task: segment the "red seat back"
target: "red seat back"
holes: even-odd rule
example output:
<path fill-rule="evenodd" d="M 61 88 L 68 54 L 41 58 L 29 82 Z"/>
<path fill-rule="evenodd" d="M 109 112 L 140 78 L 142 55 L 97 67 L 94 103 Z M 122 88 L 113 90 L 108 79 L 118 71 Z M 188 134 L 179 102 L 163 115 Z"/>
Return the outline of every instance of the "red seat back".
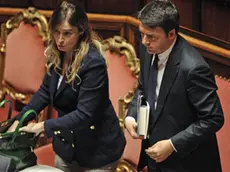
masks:
<path fill-rule="evenodd" d="M 225 120 L 224 126 L 222 128 L 217 134 L 219 149 L 220 153 L 221 161 L 223 172 L 229 172 L 230 170 L 230 147 L 230 139 L 229 135 L 230 127 L 230 80 L 224 79 L 225 78 L 216 77 L 216 81 L 218 88 L 218 93 L 222 106 L 224 112 Z"/>
<path fill-rule="evenodd" d="M 33 94 L 37 91 L 41 84 L 45 73 L 46 56 L 45 58 L 44 53 L 45 48 L 44 43 L 42 39 L 38 33 L 38 28 L 29 24 L 26 24 L 22 21 L 17 29 L 16 27 L 7 37 L 6 42 L 6 51 L 5 58 L 4 73 L 3 82 L 12 87 L 17 92 L 25 94 Z"/>
<path fill-rule="evenodd" d="M 105 55 L 108 61 L 109 88 L 110 97 L 115 110 L 118 115 L 122 125 L 127 108 L 128 103 L 132 100 L 133 94 L 137 85 L 137 79 L 139 71 L 139 60 L 136 56 L 135 51 L 132 45 L 128 43 L 122 37 L 115 36 L 114 38 L 110 38 L 104 41 L 106 49 L 108 50 Z M 126 161 L 134 166 L 136 166 L 138 162 L 140 149 L 140 140 L 136 140 L 132 139 L 130 135 L 124 130 L 127 143 L 123 155 L 122 159 L 126 160 Z M 120 101 L 125 104 L 119 104 L 119 99 L 123 99 L 125 101 Z"/>
<path fill-rule="evenodd" d="M 0 100 L 6 99 L 7 94 L 15 101 L 17 101 L 23 104 L 27 104 L 32 96 L 37 90 L 40 86 L 45 73 L 46 56 L 44 55 L 45 45 L 48 38 L 48 24 L 45 17 L 41 14 L 35 9 L 31 7 L 20 12 L 14 16 L 5 23 L 1 24 L 1 47 L 0 70 Z M 47 115 L 39 115 L 40 121 Z"/>

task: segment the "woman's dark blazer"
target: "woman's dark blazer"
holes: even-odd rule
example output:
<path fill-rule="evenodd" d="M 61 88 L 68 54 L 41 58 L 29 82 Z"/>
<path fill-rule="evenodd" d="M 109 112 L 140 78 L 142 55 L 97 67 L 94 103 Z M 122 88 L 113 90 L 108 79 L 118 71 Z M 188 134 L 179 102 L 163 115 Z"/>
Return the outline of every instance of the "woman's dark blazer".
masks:
<path fill-rule="evenodd" d="M 32 98 L 30 102 L 17 117 L 19 120 L 24 111 L 31 109 L 35 109 L 38 113 L 42 110 L 50 103 L 58 112 L 58 118 L 46 120 L 44 124 L 46 136 L 53 138 L 53 149 L 62 159 L 69 161 L 76 160 L 81 167 L 97 168 L 115 161 L 121 157 L 126 143 L 123 133 L 119 125 L 119 121 L 109 98 L 108 79 L 107 69 L 105 61 L 96 48 L 92 46 L 90 46 L 89 50 L 83 61 L 79 70 L 78 75 L 72 84 L 66 83 L 63 79 L 58 90 L 57 87 L 59 76 L 54 70 L 51 70 L 50 75 L 46 73 L 42 84 L 39 89 Z"/>

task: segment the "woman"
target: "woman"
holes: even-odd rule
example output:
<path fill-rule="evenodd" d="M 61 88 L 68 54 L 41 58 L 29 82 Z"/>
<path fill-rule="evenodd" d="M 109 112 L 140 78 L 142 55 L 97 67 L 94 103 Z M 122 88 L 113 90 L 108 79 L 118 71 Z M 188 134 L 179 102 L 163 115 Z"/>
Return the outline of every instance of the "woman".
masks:
<path fill-rule="evenodd" d="M 46 135 L 53 138 L 53 148 L 56 154 L 55 161 L 55 166 L 65 172 L 88 171 L 115 171 L 117 163 L 123 152 L 125 145 L 125 139 L 118 120 L 109 98 L 108 79 L 107 69 L 100 42 L 93 33 L 89 27 L 87 15 L 80 6 L 76 5 L 74 1 L 65 0 L 54 11 L 50 21 L 50 43 L 44 54 L 48 57 L 47 70 L 42 85 L 32 98 L 30 102 L 17 117 L 18 121 L 21 118 L 23 113 L 29 109 L 33 109 L 38 113 L 50 103 L 58 112 L 58 119 L 51 119 L 38 123 L 31 123 L 20 129 L 23 131 L 39 133 L 44 130 Z M 17 125 L 16 121 L 13 126 Z M 28 118 L 26 121 L 32 120 Z"/>

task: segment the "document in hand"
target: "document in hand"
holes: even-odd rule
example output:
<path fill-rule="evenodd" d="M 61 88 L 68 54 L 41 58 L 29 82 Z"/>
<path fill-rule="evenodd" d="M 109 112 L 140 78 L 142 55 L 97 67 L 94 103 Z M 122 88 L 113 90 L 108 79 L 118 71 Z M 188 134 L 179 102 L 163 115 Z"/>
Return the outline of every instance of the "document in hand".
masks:
<path fill-rule="evenodd" d="M 150 113 L 150 108 L 149 104 L 143 96 L 144 95 L 140 95 L 138 98 L 137 103 L 137 134 L 140 136 L 144 136 L 145 140 L 146 139 L 148 130 L 149 119 Z"/>

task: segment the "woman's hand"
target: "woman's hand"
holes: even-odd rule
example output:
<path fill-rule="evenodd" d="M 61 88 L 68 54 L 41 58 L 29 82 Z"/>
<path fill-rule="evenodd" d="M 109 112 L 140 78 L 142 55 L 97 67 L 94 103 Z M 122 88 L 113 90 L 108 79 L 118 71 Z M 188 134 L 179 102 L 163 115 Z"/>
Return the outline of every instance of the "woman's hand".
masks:
<path fill-rule="evenodd" d="M 37 123 L 29 123 L 28 125 L 21 128 L 20 127 L 20 131 L 23 131 L 32 133 L 36 133 L 36 135 L 37 135 L 43 131 L 44 131 L 44 120 L 43 122 Z"/>
<path fill-rule="evenodd" d="M 7 131 L 8 132 L 14 132 L 19 123 L 18 119 L 17 121 L 16 119 L 12 125 L 11 125 Z"/>

